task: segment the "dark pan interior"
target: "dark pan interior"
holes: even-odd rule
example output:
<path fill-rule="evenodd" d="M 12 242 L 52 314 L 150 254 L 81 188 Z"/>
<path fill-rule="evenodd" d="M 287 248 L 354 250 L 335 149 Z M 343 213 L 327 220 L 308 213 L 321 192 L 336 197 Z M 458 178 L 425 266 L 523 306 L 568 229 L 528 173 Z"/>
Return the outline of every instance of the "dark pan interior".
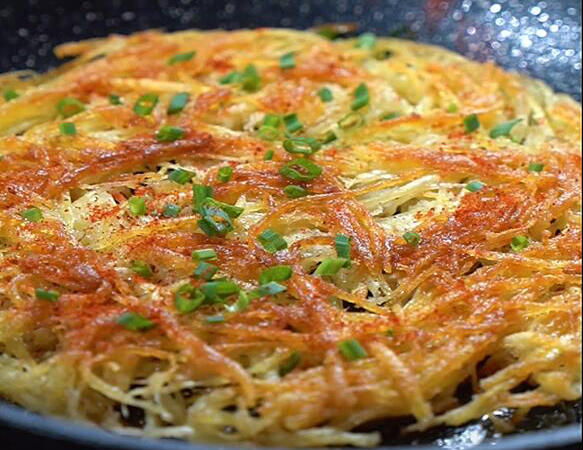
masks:
<path fill-rule="evenodd" d="M 179 29 L 192 28 L 210 29 L 215 28 L 233 29 L 272 26 L 303 28 L 330 22 L 355 22 L 363 30 L 372 31 L 380 35 L 393 35 L 445 46 L 476 60 L 494 60 L 503 67 L 519 71 L 544 80 L 557 90 L 581 100 L 581 5 L 579 0 L 353 0 L 252 0 L 248 1 L 178 0 L 104 0 L 100 1 L 2 0 L 0 4 L 0 72 L 18 69 L 46 70 L 59 64 L 51 49 L 59 43 L 115 33 L 129 33 L 149 28 Z M 78 448 L 81 441 L 85 447 L 113 448 L 170 449 L 186 448 L 175 441 L 145 442 L 122 438 L 30 414 L 0 403 L 0 435 L 3 449 L 22 448 Z M 568 448 L 580 448 L 581 405 L 577 402 L 556 407 L 535 409 L 521 424 L 518 435 L 499 440 L 495 448 Z M 497 440 L 497 436 L 488 420 L 477 421 L 463 427 L 438 429 L 419 435 L 399 436 L 397 430 L 407 419 L 368 425 L 382 431 L 386 445 L 436 445 L 447 448 L 469 448 L 483 441 Z M 548 430 L 537 434 L 534 430 Z"/>

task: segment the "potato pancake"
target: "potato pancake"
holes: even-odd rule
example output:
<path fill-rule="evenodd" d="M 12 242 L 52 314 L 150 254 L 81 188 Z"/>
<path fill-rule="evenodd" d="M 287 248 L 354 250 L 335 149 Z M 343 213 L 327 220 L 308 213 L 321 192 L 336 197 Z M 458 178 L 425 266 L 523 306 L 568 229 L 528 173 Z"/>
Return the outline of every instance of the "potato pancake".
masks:
<path fill-rule="evenodd" d="M 141 436 L 178 438 L 199 442 L 243 442 L 278 446 L 379 445 L 381 433 L 360 431 L 356 428 L 374 420 L 411 415 L 416 421 L 402 432 L 464 423 L 507 407 L 516 420 L 532 408 L 581 398 L 581 106 L 566 95 L 556 94 L 544 83 L 428 45 L 364 34 L 354 39 L 329 40 L 316 33 L 279 29 L 233 31 L 146 32 L 66 44 L 56 48 L 57 56 L 75 58 L 45 75 L 14 71 L 0 78 L 0 396 L 33 411 L 93 423 L 110 430 Z M 455 392 L 470 379 L 473 395 L 465 402 Z"/>

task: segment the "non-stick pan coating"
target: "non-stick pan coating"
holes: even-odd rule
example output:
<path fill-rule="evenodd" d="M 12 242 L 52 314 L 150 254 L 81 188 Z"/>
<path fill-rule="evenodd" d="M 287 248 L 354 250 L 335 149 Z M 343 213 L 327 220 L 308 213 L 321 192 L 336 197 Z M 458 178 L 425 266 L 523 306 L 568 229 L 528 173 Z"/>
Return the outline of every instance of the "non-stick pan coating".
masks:
<path fill-rule="evenodd" d="M 252 0 L 248 1 L 180 0 L 104 0 L 100 1 L 0 0 L 0 72 L 18 69 L 46 70 L 59 64 L 51 50 L 56 44 L 115 33 L 129 33 L 149 28 L 179 29 L 192 28 L 208 29 L 217 28 L 231 29 L 277 26 L 305 29 L 317 24 L 333 22 L 355 22 L 364 30 L 372 31 L 380 35 L 394 35 L 445 46 L 476 60 L 494 60 L 503 67 L 519 71 L 544 80 L 557 90 L 581 100 L 581 5 L 579 0 L 349 0 Z M 207 445 L 191 446 L 175 441 L 145 441 L 125 438 L 51 418 L 44 418 L 0 402 L 0 447 L 5 450 L 26 448 L 67 450 L 72 448 L 129 449 L 209 449 Z M 495 449 L 566 448 L 581 448 L 580 404 L 571 404 L 532 413 L 521 434 L 498 439 Z M 488 424 L 478 421 L 465 427 L 442 429 L 415 437 L 412 443 L 433 444 L 448 448 L 467 448 L 488 436 Z M 407 439 L 387 439 L 386 445 L 405 444 Z M 395 424 L 387 423 L 384 429 L 389 435 Z M 549 427 L 547 431 L 528 431 Z M 493 448 L 490 443 L 482 448 Z"/>

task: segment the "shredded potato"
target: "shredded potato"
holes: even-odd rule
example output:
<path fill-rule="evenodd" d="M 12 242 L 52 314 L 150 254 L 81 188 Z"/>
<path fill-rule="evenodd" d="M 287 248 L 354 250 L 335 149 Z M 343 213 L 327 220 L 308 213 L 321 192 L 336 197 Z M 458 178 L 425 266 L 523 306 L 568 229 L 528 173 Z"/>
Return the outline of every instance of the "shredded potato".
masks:
<path fill-rule="evenodd" d="M 506 407 L 518 412 L 581 397 L 581 105 L 541 83 L 488 64 L 475 63 L 440 48 L 394 39 L 378 39 L 361 46 L 356 39 L 329 41 L 314 33 L 277 29 L 165 33 L 153 31 L 62 45 L 55 52 L 76 59 L 51 73 L 22 79 L 19 73 L 0 76 L 0 89 L 16 93 L 0 101 L 0 397 L 32 410 L 96 424 L 124 434 L 207 442 L 237 442 L 296 447 L 339 445 L 376 446 L 381 433 L 358 431 L 359 425 L 380 419 L 411 415 L 417 421 L 402 432 L 442 425 L 459 425 Z M 209 281 L 195 275 L 199 263 L 190 254 L 205 248 L 216 252 L 214 280 L 232 280 L 240 291 L 259 295 L 210 297 L 189 312 L 181 311 L 176 298 L 185 283 L 203 291 Z M 193 185 L 211 186 L 213 199 L 241 209 L 227 233 L 213 235 L 200 226 L 207 216 L 193 192 Z M 309 180 L 292 180 L 279 171 L 299 154 L 288 153 L 283 141 L 297 137 L 318 139 L 318 151 L 307 157 L 323 171 Z M 261 272 L 275 265 L 289 265 L 294 274 L 279 281 L 280 293 L 257 291 Z M 323 275 L 320 271 L 341 252 L 334 245 L 339 234 L 349 237 L 349 262 Z M 288 247 L 272 252 L 258 240 L 268 228 L 285 240 Z M 470 377 L 474 395 L 466 404 L 455 397 L 456 388 Z M 139 110 L 140 98 L 148 93 L 157 99 L 146 112 Z M 278 118 L 267 140 L 261 127 L 275 114 Z M 285 195 L 290 184 L 304 190 L 298 199 Z M 301 128 L 289 129 L 290 114 L 296 114 Z M 355 107 L 364 85 L 368 98 Z M 161 139 L 166 126 L 177 135 Z M 186 98 L 174 112 L 177 93 Z M 72 114 L 62 106 L 73 101 Z M 233 172 L 221 179 L 225 166 Z M 181 169 L 186 179 L 175 182 Z"/>

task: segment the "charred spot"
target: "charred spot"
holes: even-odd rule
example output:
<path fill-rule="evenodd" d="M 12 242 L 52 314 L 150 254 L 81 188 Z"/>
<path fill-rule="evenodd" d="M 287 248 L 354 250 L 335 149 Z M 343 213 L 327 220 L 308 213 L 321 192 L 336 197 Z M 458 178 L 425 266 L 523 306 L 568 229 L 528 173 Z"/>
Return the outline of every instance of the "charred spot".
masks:
<path fill-rule="evenodd" d="M 464 276 L 470 275 L 474 273 L 484 265 L 480 262 L 476 262 L 470 267 L 471 268 L 462 275 L 466 275 Z"/>
<path fill-rule="evenodd" d="M 228 405 L 222 408 L 221 410 L 225 412 L 235 413 L 238 409 L 237 405 L 233 404 L 232 405 Z"/>

